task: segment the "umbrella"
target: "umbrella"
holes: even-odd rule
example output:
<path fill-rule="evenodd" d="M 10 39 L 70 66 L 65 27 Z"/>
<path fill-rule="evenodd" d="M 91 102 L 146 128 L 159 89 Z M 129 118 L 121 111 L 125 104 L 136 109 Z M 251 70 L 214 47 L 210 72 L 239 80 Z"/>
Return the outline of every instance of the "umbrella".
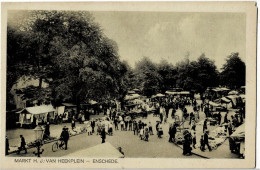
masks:
<path fill-rule="evenodd" d="M 239 92 L 232 90 L 234 91 L 231 91 L 227 94 L 230 95 L 237 95 L 238 93 Z"/>
<path fill-rule="evenodd" d="M 166 96 L 160 93 L 155 96 L 159 97 L 163 97 Z"/>

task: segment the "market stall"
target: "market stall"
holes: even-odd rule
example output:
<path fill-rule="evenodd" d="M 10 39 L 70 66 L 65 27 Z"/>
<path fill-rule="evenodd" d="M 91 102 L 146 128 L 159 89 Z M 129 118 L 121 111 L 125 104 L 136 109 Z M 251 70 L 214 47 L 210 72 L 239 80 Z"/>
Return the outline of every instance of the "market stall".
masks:
<path fill-rule="evenodd" d="M 29 107 L 25 108 L 20 111 L 19 111 L 15 113 L 19 114 L 19 122 L 17 122 L 21 127 L 26 126 L 34 127 L 35 126 L 39 124 L 44 123 L 50 120 L 47 119 L 54 119 L 54 112 L 57 110 L 51 105 L 40 105 L 42 106 Z"/>
<path fill-rule="evenodd" d="M 245 124 L 241 124 L 243 125 L 240 125 L 230 137 L 229 141 L 230 145 L 230 149 L 232 153 L 236 153 L 240 155 L 242 156 L 240 157 L 244 157 L 245 147 Z"/>

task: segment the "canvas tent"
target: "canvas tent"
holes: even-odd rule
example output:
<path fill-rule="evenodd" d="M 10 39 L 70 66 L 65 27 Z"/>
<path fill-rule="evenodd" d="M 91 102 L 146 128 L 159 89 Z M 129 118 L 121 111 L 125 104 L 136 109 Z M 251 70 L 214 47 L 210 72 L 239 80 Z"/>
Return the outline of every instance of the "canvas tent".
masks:
<path fill-rule="evenodd" d="M 64 156 L 66 157 L 76 157 L 93 158 L 124 158 L 124 155 L 117 149 L 108 142 L 105 143 L 97 145 L 89 148 L 80 150 L 67 155 Z"/>
<path fill-rule="evenodd" d="M 19 114 L 19 122 L 16 123 L 18 123 L 22 126 L 21 127 L 24 125 L 30 125 L 35 121 L 36 124 L 43 121 L 44 122 L 48 121 L 47 120 L 48 115 L 50 119 L 51 118 L 54 118 L 54 112 L 57 110 L 51 105 L 43 105 L 39 106 L 29 107 L 23 109 L 15 113 Z"/>

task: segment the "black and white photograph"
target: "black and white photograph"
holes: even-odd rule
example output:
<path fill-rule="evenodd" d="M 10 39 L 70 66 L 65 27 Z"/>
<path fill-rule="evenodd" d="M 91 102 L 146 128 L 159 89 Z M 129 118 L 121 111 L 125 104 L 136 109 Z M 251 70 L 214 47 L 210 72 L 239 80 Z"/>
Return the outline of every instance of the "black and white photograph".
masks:
<path fill-rule="evenodd" d="M 247 160 L 247 138 L 246 127 L 248 123 L 248 114 L 254 117 L 257 112 L 248 112 L 248 87 L 247 67 L 257 68 L 248 64 L 247 47 L 247 14 L 242 12 L 198 12 L 189 11 L 183 12 L 170 11 L 78 10 L 57 10 L 13 9 L 7 11 L 6 26 L 6 64 L 5 113 L 5 120 L 1 120 L 5 133 L 1 137 L 1 141 L 5 141 L 4 158 L 18 158 L 22 162 L 28 158 L 79 158 L 68 161 L 84 161 L 84 158 L 116 158 L 120 159 L 135 158 L 177 158 L 187 160 L 207 160 L 211 159 L 240 160 Z M 255 76 L 251 82 L 255 86 Z M 251 103 L 254 108 L 256 103 Z M 254 132 L 255 129 L 248 130 Z"/>

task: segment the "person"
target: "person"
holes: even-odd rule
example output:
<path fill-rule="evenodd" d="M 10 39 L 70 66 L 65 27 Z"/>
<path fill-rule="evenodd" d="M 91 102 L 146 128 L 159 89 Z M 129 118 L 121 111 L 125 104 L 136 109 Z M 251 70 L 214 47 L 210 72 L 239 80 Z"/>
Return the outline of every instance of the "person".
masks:
<path fill-rule="evenodd" d="M 123 120 L 120 122 L 121 126 L 121 131 L 125 130 L 124 129 L 124 126 L 125 124 Z"/>
<path fill-rule="evenodd" d="M 139 136 L 142 141 L 144 138 L 144 129 L 142 128 L 141 127 Z"/>
<path fill-rule="evenodd" d="M 71 123 L 72 129 L 72 131 L 75 127 L 75 119 L 73 115 Z"/>
<path fill-rule="evenodd" d="M 203 126 L 203 131 L 204 133 L 206 129 L 207 131 L 207 117 L 204 121 Z"/>
<path fill-rule="evenodd" d="M 189 136 L 191 136 L 189 132 L 184 135 L 183 148 L 183 155 L 191 155 L 191 152 L 192 148 L 190 147 L 191 143 L 191 137 Z"/>
<path fill-rule="evenodd" d="M 229 136 L 233 135 L 232 134 L 232 122 L 231 124 L 230 120 L 228 120 L 228 128 Z"/>
<path fill-rule="evenodd" d="M 170 122 L 168 134 L 169 134 L 169 140 L 167 141 L 172 142 L 174 142 L 172 140 L 173 136 L 172 138 L 172 132 L 173 126 Z"/>
<path fill-rule="evenodd" d="M 150 135 L 153 135 L 153 131 L 151 122 L 150 121 L 148 126 Z"/>
<path fill-rule="evenodd" d="M 105 128 L 103 128 L 101 133 L 102 143 L 105 143 L 106 135 Z"/>
<path fill-rule="evenodd" d="M 200 144 L 200 150 L 204 152 L 205 148 L 204 139 L 203 140 L 203 135 L 201 135 Z"/>
<path fill-rule="evenodd" d="M 224 117 L 224 123 L 228 123 L 228 117 L 227 119 L 228 112 L 229 111 L 227 111 Z"/>
<path fill-rule="evenodd" d="M 218 120 L 218 125 L 222 124 L 221 123 L 221 119 L 222 117 L 220 111 L 217 116 Z"/>
<path fill-rule="evenodd" d="M 92 130 L 91 125 L 88 124 L 87 126 L 87 130 L 88 136 L 91 135 L 92 135 Z"/>
<path fill-rule="evenodd" d="M 65 146 L 65 150 L 67 150 L 68 146 L 69 135 L 68 128 L 67 129 L 65 125 L 60 136 L 60 138 L 63 142 L 64 140 Z"/>
<path fill-rule="evenodd" d="M 108 134 L 111 136 L 113 136 L 113 131 L 112 124 L 111 121 L 108 125 Z"/>
<path fill-rule="evenodd" d="M 9 145 L 9 140 L 6 135 L 6 142 L 5 151 L 5 155 L 8 155 L 9 153 L 10 148 Z"/>
<path fill-rule="evenodd" d="M 195 150 L 196 148 L 196 131 L 193 130 L 192 133 L 192 145 Z"/>
<path fill-rule="evenodd" d="M 158 138 L 162 138 L 163 132 L 162 127 L 162 123 L 159 123 L 158 128 Z"/>
<path fill-rule="evenodd" d="M 134 135 L 138 133 L 138 126 L 136 121 L 134 119 L 133 126 Z"/>
<path fill-rule="evenodd" d="M 45 139 L 50 137 L 50 127 L 49 122 L 46 122 L 44 133 L 44 137 L 43 138 Z"/>
<path fill-rule="evenodd" d="M 116 117 L 114 120 L 115 128 L 115 130 L 118 130 L 118 119 Z"/>
<path fill-rule="evenodd" d="M 133 125 L 132 126 L 133 123 L 131 119 L 129 121 L 129 131 L 132 131 L 132 127 Z"/>
<path fill-rule="evenodd" d="M 125 121 L 125 131 L 127 131 L 128 125 L 128 121 L 126 119 Z"/>
<path fill-rule="evenodd" d="M 26 155 L 27 152 L 25 139 L 22 134 L 21 136 L 20 134 L 21 143 L 19 148 L 18 149 L 18 153 L 19 155 L 21 151 L 24 150 Z"/>
<path fill-rule="evenodd" d="M 172 141 L 175 142 L 175 137 L 177 130 L 177 126 L 174 122 L 172 130 Z"/>
<path fill-rule="evenodd" d="M 164 114 L 160 113 L 160 120 L 162 123 L 163 119 L 163 115 Z"/>
<path fill-rule="evenodd" d="M 190 118 L 189 125 L 190 125 L 194 117 L 194 115 L 192 111 L 190 114 Z"/>
<path fill-rule="evenodd" d="M 208 139 L 208 135 L 209 131 L 207 129 L 204 134 L 204 146 L 203 150 L 205 150 L 205 146 L 207 146 L 209 150 L 210 151 L 211 151 L 211 147 L 210 147 Z"/>
<path fill-rule="evenodd" d="M 95 122 L 93 118 L 92 119 L 91 123 L 92 133 L 96 132 L 94 130 L 95 126 Z"/>
<path fill-rule="evenodd" d="M 148 142 L 149 138 L 149 132 L 148 128 L 145 128 L 144 139 L 144 140 Z"/>

